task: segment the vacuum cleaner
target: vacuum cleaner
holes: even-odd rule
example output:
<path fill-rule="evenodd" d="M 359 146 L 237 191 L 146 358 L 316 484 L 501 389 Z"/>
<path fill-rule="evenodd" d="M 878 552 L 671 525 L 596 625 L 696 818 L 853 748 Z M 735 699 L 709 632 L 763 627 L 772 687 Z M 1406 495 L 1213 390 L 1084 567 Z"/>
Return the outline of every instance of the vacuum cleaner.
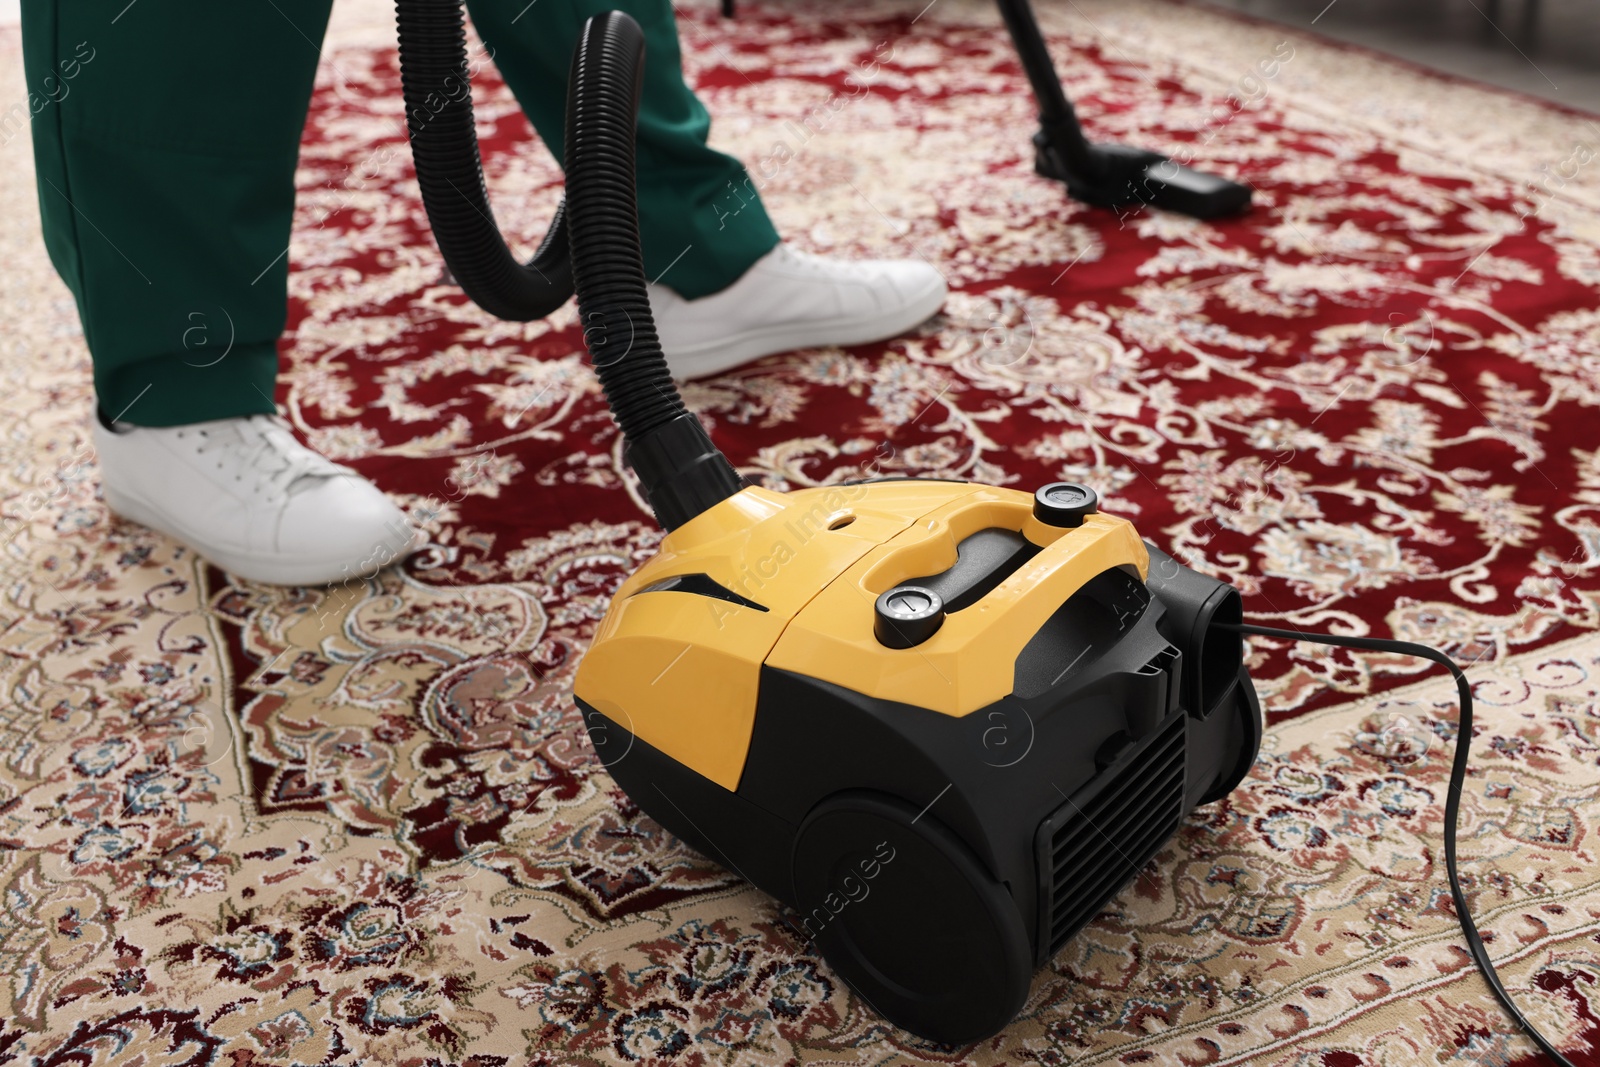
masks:
<path fill-rule="evenodd" d="M 1158 853 L 1194 807 L 1225 797 L 1248 773 L 1262 740 L 1262 709 L 1244 662 L 1242 633 L 1284 636 L 1426 655 L 1450 667 L 1461 686 L 1463 737 L 1470 737 L 1470 688 L 1449 658 L 1423 646 L 1272 630 L 1244 623 L 1238 590 L 1183 565 L 1142 539 L 1127 520 L 1101 512 L 1093 489 L 1061 481 L 1027 492 L 937 478 L 875 478 L 784 493 L 745 483 L 677 394 L 653 327 L 639 245 L 633 135 L 645 53 L 638 25 L 617 11 L 589 20 L 573 56 L 566 123 L 567 198 L 533 262 L 517 264 L 492 221 L 466 92 L 440 110 L 433 95 L 468 69 L 460 0 L 397 0 L 403 80 L 419 186 L 446 264 L 471 297 L 494 314 L 520 320 L 550 313 L 576 289 L 585 344 L 625 442 L 625 456 L 665 533 L 656 556 L 621 584 L 575 677 L 574 696 L 604 767 L 647 815 L 787 906 L 793 930 L 881 1017 L 927 1039 L 959 1046 L 995 1034 L 1022 1010 L 1033 975 Z M 1467 747 L 1459 744 L 1446 825 L 1447 868 L 1469 944 L 1504 1001 L 1455 879 L 1454 826 Z"/>

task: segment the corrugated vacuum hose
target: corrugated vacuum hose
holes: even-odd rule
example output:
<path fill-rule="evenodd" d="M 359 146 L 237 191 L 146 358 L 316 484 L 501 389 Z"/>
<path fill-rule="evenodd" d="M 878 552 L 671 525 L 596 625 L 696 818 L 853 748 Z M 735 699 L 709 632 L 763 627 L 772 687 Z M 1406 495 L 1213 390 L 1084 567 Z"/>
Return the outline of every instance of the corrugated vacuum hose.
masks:
<path fill-rule="evenodd" d="M 422 196 L 437 243 L 452 274 L 476 304 L 503 320 L 528 321 L 548 316 L 573 296 L 564 203 L 557 211 L 546 236 L 532 260 L 526 265 L 517 262 L 501 235 L 489 205 L 474 126 L 462 5 L 454 0 L 396 0 L 403 91 L 409 137 Z"/>
<path fill-rule="evenodd" d="M 400 57 L 410 136 L 422 197 L 446 265 L 474 302 L 498 317 L 518 321 L 544 317 L 560 307 L 576 288 L 585 340 L 611 409 L 627 443 L 626 456 L 663 528 L 673 529 L 743 488 L 743 481 L 683 405 L 661 351 L 649 305 L 640 245 L 635 182 L 635 129 L 645 56 L 643 32 L 632 18 L 615 10 L 589 19 L 581 33 L 570 71 L 565 130 L 566 198 L 534 260 L 524 267 L 511 255 L 489 208 L 473 118 L 461 0 L 396 0 Z"/>

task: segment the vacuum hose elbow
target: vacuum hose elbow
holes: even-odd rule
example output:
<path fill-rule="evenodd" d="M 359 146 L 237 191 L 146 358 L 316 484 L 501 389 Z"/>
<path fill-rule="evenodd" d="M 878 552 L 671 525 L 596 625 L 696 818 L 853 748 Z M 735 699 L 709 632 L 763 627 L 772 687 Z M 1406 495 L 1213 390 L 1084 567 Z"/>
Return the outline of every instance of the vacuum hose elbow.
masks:
<path fill-rule="evenodd" d="M 682 402 L 663 355 L 650 308 L 640 244 L 635 177 L 635 127 L 645 59 L 643 33 L 632 18 L 617 10 L 592 17 L 583 27 L 570 69 L 565 129 L 566 200 L 534 262 L 524 269 L 511 257 L 488 210 L 468 88 L 462 0 L 397 0 L 408 123 L 422 195 L 445 261 L 474 302 L 502 318 L 524 320 L 550 314 L 576 289 L 585 343 L 626 446 L 625 453 L 660 524 L 670 531 L 743 488 L 743 481 Z M 446 81 L 461 86 L 456 98 L 430 101 L 428 94 L 447 91 Z"/>

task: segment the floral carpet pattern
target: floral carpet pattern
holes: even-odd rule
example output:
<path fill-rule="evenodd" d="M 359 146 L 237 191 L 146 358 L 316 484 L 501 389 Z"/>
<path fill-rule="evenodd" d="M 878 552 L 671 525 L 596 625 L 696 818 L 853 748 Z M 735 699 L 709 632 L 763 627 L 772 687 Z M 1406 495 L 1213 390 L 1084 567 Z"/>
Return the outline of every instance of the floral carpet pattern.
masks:
<path fill-rule="evenodd" d="M 337 12 L 304 142 L 280 403 L 310 443 L 391 491 L 430 539 L 402 568 L 326 590 L 242 583 L 103 507 L 89 436 L 89 366 L 70 297 L 48 269 L 23 145 L 0 152 L 0 288 L 14 319 L 0 346 L 9 403 L 0 440 L 0 897 L 0 1064 L 694 1064 L 1269 1064 L 1302 1067 L 1514 1063 L 1531 1054 L 1469 963 L 1443 880 L 1439 834 L 1456 719 L 1453 687 L 1405 659 L 1254 640 L 1252 665 L 1271 723 L 1258 765 L 1232 797 L 1196 812 L 1140 878 L 1038 975 L 1019 1020 L 973 1048 L 936 1047 L 884 1024 L 846 990 L 771 900 L 667 834 L 619 792 L 593 756 L 570 698 L 571 677 L 613 588 L 657 542 L 583 354 L 573 307 L 531 325 L 492 321 L 449 285 L 425 226 L 404 142 L 388 10 L 368 0 Z M 716 117 L 713 140 L 748 163 L 781 233 L 817 253 L 926 257 L 952 284 L 944 314 L 889 344 L 789 353 L 687 387 L 686 397 L 742 472 L 777 488 L 906 471 L 1016 485 L 1079 479 L 1176 556 L 1239 585 L 1256 621 L 1429 641 L 1469 664 L 1480 716 L 1460 835 L 1468 896 L 1522 1009 L 1583 1064 L 1600 1064 L 1600 231 L 1600 122 L 1277 28 L 1161 0 L 1065 0 L 1040 12 L 1068 86 L 1096 139 L 1137 141 L 1251 182 L 1255 209 L 1225 222 L 1088 210 L 1031 172 L 1032 100 L 992 7 L 973 0 L 912 4 L 771 0 L 722 22 L 709 5 L 679 10 L 687 71 Z M 536 239 L 560 198 L 560 174 L 491 73 L 477 85 L 491 191 L 504 229 Z"/>

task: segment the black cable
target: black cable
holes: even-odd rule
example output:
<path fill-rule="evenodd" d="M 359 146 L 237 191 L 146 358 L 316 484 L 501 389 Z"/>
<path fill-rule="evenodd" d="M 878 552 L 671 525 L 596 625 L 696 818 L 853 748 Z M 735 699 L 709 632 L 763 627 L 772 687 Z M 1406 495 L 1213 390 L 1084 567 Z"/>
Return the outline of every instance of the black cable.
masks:
<path fill-rule="evenodd" d="M 1218 622 L 1213 625 L 1240 633 L 1364 650 L 1392 652 L 1430 660 L 1447 668 L 1457 682 L 1460 709 L 1458 733 L 1454 748 L 1444 821 L 1444 845 L 1447 877 L 1458 919 L 1470 952 L 1488 984 L 1512 1018 L 1546 1055 L 1563 1067 L 1576 1067 L 1548 1041 L 1520 1011 L 1501 982 L 1480 936 L 1459 883 L 1456 850 L 1460 799 L 1464 784 L 1473 733 L 1471 687 L 1464 673 L 1449 656 L 1432 647 L 1416 643 L 1373 638 L 1336 636 L 1273 628 L 1247 623 L 1235 624 Z"/>

